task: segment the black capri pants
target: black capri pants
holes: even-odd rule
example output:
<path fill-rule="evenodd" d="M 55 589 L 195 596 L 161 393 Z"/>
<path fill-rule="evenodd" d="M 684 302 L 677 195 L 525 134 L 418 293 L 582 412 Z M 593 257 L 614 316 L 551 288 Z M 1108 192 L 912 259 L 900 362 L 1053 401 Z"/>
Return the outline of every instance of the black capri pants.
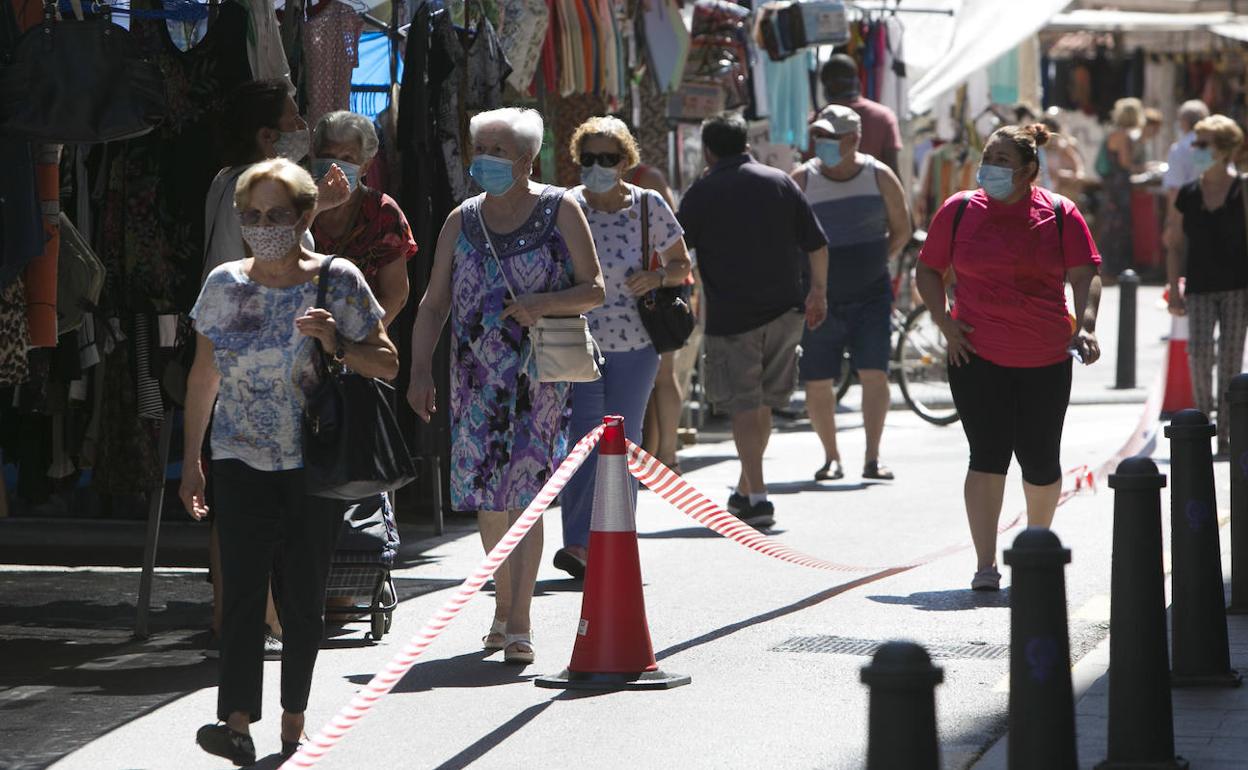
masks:
<path fill-rule="evenodd" d="M 284 710 L 298 714 L 306 710 L 316 658 L 324 632 L 324 611 L 330 563 L 348 502 L 307 495 L 303 470 L 261 471 L 235 459 L 214 460 L 216 522 L 221 554 L 223 597 L 218 703 L 218 718 L 224 722 L 233 711 L 249 713 L 253 722 L 261 718 L 266 600 L 275 555 L 280 556 L 280 590 L 274 594 L 283 628 L 283 648 L 281 666 L 281 703 Z"/>
<path fill-rule="evenodd" d="M 1070 359 L 1058 364 L 1036 368 L 1004 367 L 971 354 L 969 362 L 960 366 L 950 365 L 949 379 L 953 397 L 970 447 L 970 471 L 1003 475 L 1007 473 L 1012 455 L 1017 457 L 1025 482 L 1039 486 L 1048 485 L 1061 480 L 1060 445 L 1071 389 L 1072 363 Z"/>

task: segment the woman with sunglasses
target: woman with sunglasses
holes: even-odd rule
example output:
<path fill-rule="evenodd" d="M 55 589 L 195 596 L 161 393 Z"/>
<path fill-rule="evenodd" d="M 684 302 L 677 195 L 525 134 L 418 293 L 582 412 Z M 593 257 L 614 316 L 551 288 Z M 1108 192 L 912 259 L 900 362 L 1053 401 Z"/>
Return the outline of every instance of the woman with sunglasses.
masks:
<path fill-rule="evenodd" d="M 206 751 L 242 765 L 254 763 L 257 754 L 248 726 L 261 718 L 266 594 L 275 555 L 281 570 L 279 601 L 285 636 L 281 659 L 281 753 L 293 755 L 302 736 L 314 665 L 324 630 L 324 611 L 330 560 L 347 506 L 343 501 L 311 496 L 306 492 L 300 425 L 305 393 L 316 384 L 315 343 L 345 367 L 365 377 L 393 378 L 398 372 L 398 353 L 382 327 L 383 312 L 358 269 L 346 259 L 331 262 L 326 307 L 315 307 L 323 257 L 300 245 L 315 210 L 318 191 L 308 172 L 285 159 L 254 164 L 240 176 L 234 198 L 249 256 L 218 267 L 211 272 L 191 313 L 197 333 L 195 359 L 188 379 L 181 501 L 196 520 L 215 510 L 221 560 L 223 592 L 217 723 L 203 726 L 196 741 Z M 213 501 L 207 501 L 201 449 L 212 416 L 212 472 L 216 482 Z"/>
<path fill-rule="evenodd" d="M 592 230 L 606 289 L 605 304 L 588 312 L 590 329 L 606 360 L 599 381 L 573 384 L 570 434 L 576 438 L 590 431 L 607 414 L 623 415 L 628 439 L 640 444 L 645 410 L 659 367 L 659 358 L 641 321 L 637 306 L 638 297 L 660 287 L 680 285 L 690 273 L 691 266 L 680 225 L 663 197 L 654 191 L 623 182 L 623 175 L 640 162 L 638 147 L 628 127 L 616 117 L 593 117 L 578 127 L 573 135 L 569 151 L 581 167 L 582 184 L 569 193 L 583 210 Z M 579 579 L 585 574 L 597 456 L 592 455 L 564 488 L 562 509 L 564 547 L 555 554 L 554 565 Z M 650 270 L 651 254 L 660 254 L 661 268 Z M 642 216 L 647 217 L 647 242 L 643 242 Z M 635 495 L 637 482 L 630 480 Z"/>
<path fill-rule="evenodd" d="M 1175 201 L 1178 222 L 1167 230 L 1167 268 L 1169 284 L 1169 310 L 1174 315 L 1190 315 L 1189 361 L 1196 407 L 1213 419 L 1216 404 L 1218 455 L 1229 455 L 1229 424 L 1226 394 L 1231 377 L 1240 372 L 1248 323 L 1248 238 L 1245 231 L 1245 190 L 1233 163 L 1244 140 L 1243 132 L 1233 119 L 1218 114 L 1200 120 L 1195 126 L 1192 161 L 1199 178 L 1179 189 Z M 1211 373 L 1217 361 L 1217 396 L 1215 400 Z M 1214 326 L 1219 330 L 1215 358 Z M 1186 236 L 1186 265 L 1181 254 Z"/>
<path fill-rule="evenodd" d="M 589 229 L 580 210 L 560 188 L 531 181 L 533 164 L 541 149 L 545 121 L 534 109 L 505 108 L 476 114 L 468 124 L 475 154 L 469 173 L 485 193 L 467 200 L 449 216 L 438 238 L 429 284 L 416 315 L 412 335 L 412 361 L 408 402 L 426 423 L 437 408 L 431 360 L 449 315 L 451 322 L 450 347 L 451 504 L 454 511 L 477 512 L 484 547 L 488 551 L 496 546 L 563 460 L 568 448 L 567 421 L 568 383 L 539 381 L 528 330 L 543 316 L 576 316 L 602 303 L 602 280 Z M 481 642 L 487 651 L 502 650 L 505 663 L 525 665 L 535 660 L 530 613 L 543 546 L 543 527 L 540 519 L 495 574 L 495 620 Z"/>

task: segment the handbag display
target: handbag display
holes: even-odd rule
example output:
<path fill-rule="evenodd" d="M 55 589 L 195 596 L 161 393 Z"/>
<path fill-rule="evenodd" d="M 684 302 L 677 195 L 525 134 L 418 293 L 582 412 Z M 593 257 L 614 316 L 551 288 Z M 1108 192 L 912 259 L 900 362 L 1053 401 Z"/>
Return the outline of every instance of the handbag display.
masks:
<path fill-rule="evenodd" d="M 80 0 L 73 0 L 75 18 L 55 21 L 55 2 L 45 2 L 45 22 L 26 31 L 19 39 L 13 53 L 0 72 L 0 132 L 46 143 L 99 143 L 134 138 L 150 132 L 166 113 L 164 82 L 158 67 L 142 58 L 138 46 L 127 30 L 102 15 L 84 19 Z"/>
<path fill-rule="evenodd" d="M 694 330 L 696 320 L 689 303 L 689 286 L 674 287 L 660 287 L 638 298 L 638 309 L 642 323 L 649 335 L 656 351 L 662 354 L 683 348 Z M 648 195 L 643 191 L 641 195 L 642 269 L 648 269 L 650 249 L 648 207 Z"/>
<path fill-rule="evenodd" d="M 583 315 L 568 317 L 542 317 L 528 330 L 531 346 L 530 355 L 536 359 L 539 382 L 589 382 L 598 380 L 601 376 L 599 364 L 604 359 L 589 329 L 587 318 Z M 496 263 L 512 301 L 516 301 L 517 297 L 505 273 L 479 205 L 476 211 L 491 256 Z M 527 356 L 521 368 L 527 365 Z"/>
<path fill-rule="evenodd" d="M 305 400 L 302 431 L 305 475 L 308 493 L 313 496 L 345 500 L 355 500 L 400 488 L 416 479 L 417 471 L 393 410 L 394 388 L 383 381 L 349 372 L 327 361 L 328 355 L 318 340 L 313 354 L 320 381 Z M 329 255 L 321 266 L 316 307 L 325 308 L 330 275 L 329 267 L 334 257 Z"/>

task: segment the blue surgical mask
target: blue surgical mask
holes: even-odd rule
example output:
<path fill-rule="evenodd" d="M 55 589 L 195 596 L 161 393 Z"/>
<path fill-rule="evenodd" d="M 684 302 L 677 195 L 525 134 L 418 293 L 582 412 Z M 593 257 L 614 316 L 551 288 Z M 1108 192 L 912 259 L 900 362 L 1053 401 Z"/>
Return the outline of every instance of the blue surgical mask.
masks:
<path fill-rule="evenodd" d="M 619 171 L 615 168 L 606 168 L 595 164 L 588 167 L 583 167 L 581 173 L 581 180 L 587 190 L 597 194 L 603 194 L 613 189 L 619 181 Z"/>
<path fill-rule="evenodd" d="M 1197 175 L 1202 174 L 1214 165 L 1215 161 L 1210 147 L 1203 147 L 1201 148 L 1193 148 L 1191 158 L 1194 170 Z"/>
<path fill-rule="evenodd" d="M 815 154 L 824 165 L 828 167 L 838 166 L 842 159 L 839 140 L 831 139 L 815 139 Z"/>
<path fill-rule="evenodd" d="M 360 166 L 355 164 L 340 160 L 323 158 L 317 158 L 312 161 L 311 171 L 314 178 L 319 182 L 329 173 L 333 165 L 337 165 L 347 178 L 351 191 L 358 187 Z"/>
<path fill-rule="evenodd" d="M 988 196 L 997 200 L 1003 200 L 1009 197 L 1014 191 L 1014 178 L 1015 170 L 1009 167 L 986 164 L 981 164 L 977 173 L 977 184 L 982 187 Z"/>
<path fill-rule="evenodd" d="M 514 162 L 509 160 L 487 155 L 480 155 L 475 158 L 469 168 L 469 174 L 481 187 L 487 194 L 498 196 L 506 194 L 515 184 L 514 171 Z"/>

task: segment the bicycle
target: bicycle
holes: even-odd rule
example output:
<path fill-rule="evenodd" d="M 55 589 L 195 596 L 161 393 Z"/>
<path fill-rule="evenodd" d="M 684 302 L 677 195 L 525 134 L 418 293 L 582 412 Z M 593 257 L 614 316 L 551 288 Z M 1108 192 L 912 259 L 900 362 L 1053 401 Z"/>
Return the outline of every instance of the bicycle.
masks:
<path fill-rule="evenodd" d="M 889 380 L 898 384 L 907 406 L 922 419 L 935 425 L 948 426 L 959 419 L 948 382 L 947 345 L 943 334 L 933 321 L 926 307 L 918 298 L 914 288 L 914 271 L 920 250 L 926 238 L 925 230 L 916 230 L 898 259 L 892 279 L 895 297 L 890 320 L 892 341 L 889 368 Z M 858 378 L 846 350 L 836 391 L 838 404 Z"/>

